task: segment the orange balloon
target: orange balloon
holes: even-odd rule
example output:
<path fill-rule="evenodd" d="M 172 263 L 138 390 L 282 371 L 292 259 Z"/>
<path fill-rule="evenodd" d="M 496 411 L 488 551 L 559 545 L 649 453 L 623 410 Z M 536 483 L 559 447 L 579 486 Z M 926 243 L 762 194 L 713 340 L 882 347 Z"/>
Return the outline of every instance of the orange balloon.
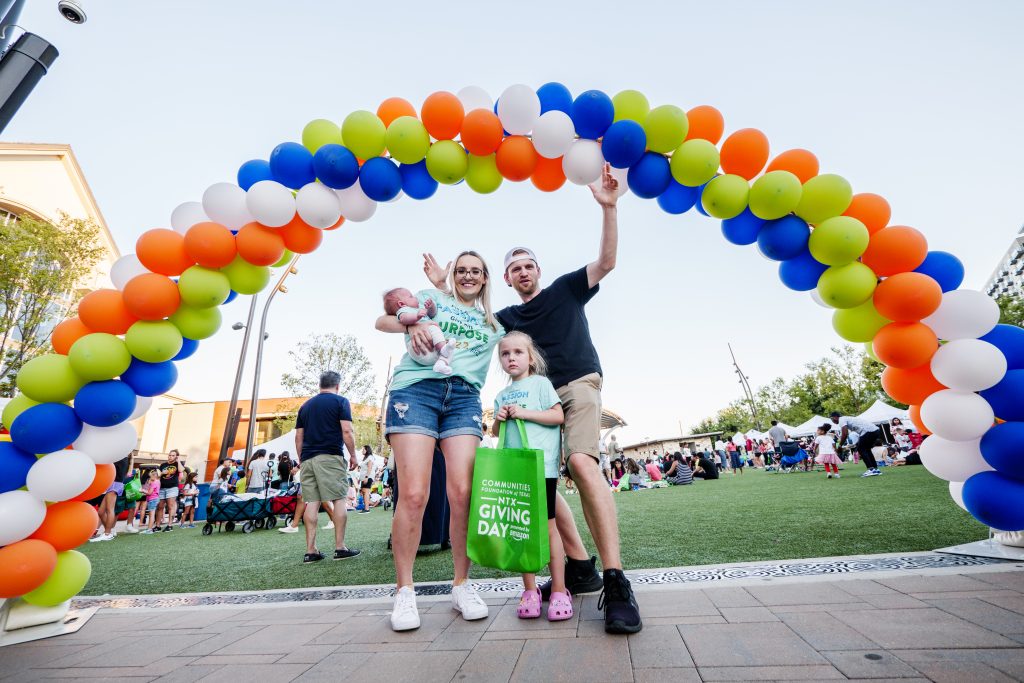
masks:
<path fill-rule="evenodd" d="M 461 136 L 461 141 L 466 150 L 476 156 L 487 156 L 495 152 L 502 141 L 503 131 L 502 125 L 497 115 L 487 109 L 477 109 L 467 113 L 462 123 Z"/>
<path fill-rule="evenodd" d="M 769 156 L 769 143 L 767 138 L 761 131 L 751 128 L 739 130 L 733 133 L 723 142 L 720 153 L 721 167 L 725 173 L 738 175 L 748 180 L 752 179 L 764 168 Z"/>
<path fill-rule="evenodd" d="M 909 405 L 908 410 L 908 415 L 910 419 L 918 428 L 920 432 L 926 435 L 931 435 L 932 433 L 924 423 L 920 414 L 920 405 L 916 404 L 914 405 Z"/>
<path fill-rule="evenodd" d="M 930 362 L 916 368 L 906 369 L 887 367 L 881 372 L 881 384 L 886 393 L 896 401 L 907 404 L 920 404 L 933 393 L 947 388 L 934 377 L 930 368 Z"/>
<path fill-rule="evenodd" d="M 392 97 L 383 101 L 379 106 L 376 113 L 386 127 L 390 126 L 393 121 L 402 116 L 410 116 L 416 118 L 417 113 L 413 105 L 405 99 L 398 97 Z"/>
<path fill-rule="evenodd" d="M 335 224 L 327 228 L 324 228 L 325 231 L 330 231 L 335 230 L 341 227 L 345 220 L 343 215 Z"/>
<path fill-rule="evenodd" d="M 87 503 L 78 501 L 65 501 L 52 504 L 47 508 L 44 521 L 30 537 L 47 543 L 58 551 L 70 550 L 88 541 L 97 528 L 99 521 L 96 509 Z"/>
<path fill-rule="evenodd" d="M 93 332 L 103 332 L 118 335 L 124 335 L 130 326 L 139 320 L 130 312 L 125 304 L 122 292 L 112 289 L 98 289 L 88 294 L 80 300 L 78 307 L 78 316 L 83 324 Z"/>
<path fill-rule="evenodd" d="M 78 317 L 72 317 L 62 322 L 55 327 L 52 333 L 51 339 L 51 343 L 56 353 L 66 355 L 76 340 L 94 331 L 85 326 Z"/>
<path fill-rule="evenodd" d="M 0 575 L 0 598 L 15 598 L 36 589 L 46 581 L 55 569 L 57 561 L 57 551 L 46 542 L 29 538 L 0 548 L 0 566 L 4 567 Z"/>
<path fill-rule="evenodd" d="M 249 223 L 242 227 L 235 237 L 238 255 L 251 264 L 262 266 L 269 266 L 281 259 L 285 249 L 285 241 L 279 231 L 262 225 L 258 223 Z"/>
<path fill-rule="evenodd" d="M 862 222 L 868 230 L 870 235 L 882 230 L 888 224 L 891 217 L 891 208 L 888 202 L 879 195 L 871 193 L 860 193 L 854 195 L 850 204 L 843 215 L 856 218 Z"/>
<path fill-rule="evenodd" d="M 77 496 L 70 500 L 74 501 L 87 501 L 103 494 L 110 486 L 113 482 L 116 475 L 114 464 L 96 464 L 96 473 L 92 482 L 87 489 Z"/>
<path fill-rule="evenodd" d="M 926 257 L 928 247 L 926 238 L 916 229 L 905 226 L 891 226 L 873 234 L 866 249 L 861 258 L 862 262 L 870 267 L 879 277 L 886 277 L 905 272 L 912 271 L 921 265 Z"/>
<path fill-rule="evenodd" d="M 895 322 L 916 322 L 934 313 L 942 302 L 942 291 L 940 285 L 931 277 L 922 273 L 904 272 L 886 278 L 877 286 L 873 295 L 873 300 L 876 310 L 885 317 Z"/>
<path fill-rule="evenodd" d="M 817 157 L 810 151 L 803 149 L 791 149 L 783 152 L 776 156 L 766 168 L 766 172 L 780 170 L 789 171 L 798 177 L 801 183 L 805 183 L 811 178 L 818 175 L 820 167 Z"/>
<path fill-rule="evenodd" d="M 502 176 L 511 181 L 523 181 L 529 178 L 537 166 L 538 155 L 531 141 L 523 136 L 511 136 L 504 139 L 499 146 L 496 153 L 496 165 L 499 172 Z"/>
<path fill-rule="evenodd" d="M 180 296 L 177 284 L 167 277 L 156 273 L 145 273 L 132 278 L 125 286 L 122 293 L 125 305 L 130 313 L 139 319 L 148 321 L 161 320 L 173 314 L 178 308 L 180 304 Z"/>
<path fill-rule="evenodd" d="M 235 237 L 227 227 L 213 222 L 203 222 L 192 226 L 184 236 L 184 247 L 188 256 L 194 263 L 207 268 L 215 269 L 225 267 L 233 261 L 236 255 L 236 248 Z"/>
<path fill-rule="evenodd" d="M 693 108 L 686 113 L 689 125 L 686 140 L 695 139 L 704 139 L 714 144 L 718 143 L 724 132 L 724 119 L 720 111 L 710 105 L 702 105 Z"/>
<path fill-rule="evenodd" d="M 938 340 L 932 329 L 920 322 L 893 322 L 882 328 L 876 335 L 873 341 L 873 349 L 877 358 L 887 366 L 905 369 L 915 368 L 929 362 L 938 347 Z"/>
<path fill-rule="evenodd" d="M 531 176 L 531 180 L 535 187 L 545 192 L 553 192 L 563 186 L 566 181 L 566 177 L 563 168 L 563 157 L 552 159 L 538 156 L 536 166 Z"/>
<path fill-rule="evenodd" d="M 432 94 L 426 98 L 421 109 L 422 121 L 429 134 L 437 140 L 448 140 L 453 139 L 459 134 L 465 114 L 463 105 L 456 95 L 445 91 L 440 91 Z"/>
<path fill-rule="evenodd" d="M 173 230 L 167 229 L 152 229 L 142 234 L 137 241 L 136 248 L 136 255 L 141 263 L 150 271 L 169 276 L 177 276 L 196 262 L 186 253 L 184 237 Z"/>
<path fill-rule="evenodd" d="M 308 225 L 297 216 L 292 221 L 277 230 L 283 239 L 285 247 L 294 252 L 300 254 L 310 253 L 319 247 L 323 239 L 323 231 Z"/>

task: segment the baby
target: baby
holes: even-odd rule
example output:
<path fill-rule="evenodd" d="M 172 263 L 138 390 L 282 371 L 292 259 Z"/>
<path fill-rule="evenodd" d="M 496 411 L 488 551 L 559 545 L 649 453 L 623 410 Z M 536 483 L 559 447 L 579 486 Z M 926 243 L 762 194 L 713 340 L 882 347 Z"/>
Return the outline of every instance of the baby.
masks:
<path fill-rule="evenodd" d="M 407 326 L 416 324 L 424 318 L 433 319 L 437 313 L 436 303 L 428 297 L 422 305 L 410 290 L 403 288 L 396 288 L 384 293 L 384 309 L 387 314 L 396 316 L 400 323 Z M 428 327 L 434 351 L 427 354 L 417 354 L 413 348 L 411 341 L 407 341 L 407 349 L 411 358 L 421 364 L 427 365 L 432 363 L 434 371 L 446 376 L 453 374 L 450 362 L 455 346 L 455 340 L 446 340 L 439 326 L 433 325 Z"/>

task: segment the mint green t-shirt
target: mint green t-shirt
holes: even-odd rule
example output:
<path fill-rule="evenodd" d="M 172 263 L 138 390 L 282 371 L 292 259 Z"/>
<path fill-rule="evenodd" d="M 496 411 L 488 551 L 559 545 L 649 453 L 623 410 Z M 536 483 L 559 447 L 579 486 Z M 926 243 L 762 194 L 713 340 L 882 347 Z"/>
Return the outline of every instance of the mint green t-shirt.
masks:
<path fill-rule="evenodd" d="M 484 384 L 490 364 L 493 349 L 506 332 L 497 322 L 497 331 L 486 323 L 484 313 L 474 307 L 463 305 L 454 297 L 435 289 L 427 289 L 416 293 L 421 305 L 428 298 L 433 300 L 437 307 L 437 314 L 433 320 L 440 328 L 446 339 L 455 339 L 456 345 L 450 364 L 453 371 L 452 376 L 461 377 L 479 390 Z M 445 379 L 445 375 L 433 371 L 432 366 L 418 363 L 406 353 L 395 369 L 390 386 L 391 391 L 404 388 L 424 379 Z"/>
<path fill-rule="evenodd" d="M 559 396 L 550 381 L 542 375 L 533 375 L 511 383 L 496 396 L 495 403 L 495 414 L 504 405 L 516 405 L 527 410 L 542 411 L 561 403 Z M 558 478 L 561 447 L 560 425 L 544 425 L 524 420 L 530 449 L 543 449 L 545 456 L 545 478 Z M 519 431 L 514 421 L 510 421 L 506 426 L 506 445 L 511 448 L 522 447 Z"/>

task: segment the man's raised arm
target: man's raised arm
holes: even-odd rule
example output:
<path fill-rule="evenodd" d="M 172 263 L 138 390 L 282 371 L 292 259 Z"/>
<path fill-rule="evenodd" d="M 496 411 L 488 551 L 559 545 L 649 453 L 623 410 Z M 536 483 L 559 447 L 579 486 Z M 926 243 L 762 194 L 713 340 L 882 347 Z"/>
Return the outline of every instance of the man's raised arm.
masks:
<path fill-rule="evenodd" d="M 600 189 L 590 188 L 596 200 L 602 208 L 603 220 L 599 254 L 597 260 L 587 265 L 588 284 L 590 288 L 594 287 L 609 273 L 613 270 L 616 264 L 618 235 L 617 220 L 618 181 L 611 174 L 610 165 L 606 163 L 603 170 Z"/>

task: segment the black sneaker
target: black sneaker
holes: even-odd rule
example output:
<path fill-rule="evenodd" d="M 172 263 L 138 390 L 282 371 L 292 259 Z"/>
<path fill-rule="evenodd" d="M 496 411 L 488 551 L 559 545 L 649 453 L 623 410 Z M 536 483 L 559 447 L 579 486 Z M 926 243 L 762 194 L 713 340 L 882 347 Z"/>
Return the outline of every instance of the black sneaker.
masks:
<path fill-rule="evenodd" d="M 164 532 L 168 532 L 172 530 L 172 527 L 169 525 L 167 525 L 160 531 Z"/>
<path fill-rule="evenodd" d="M 353 558 L 361 554 L 361 551 L 355 549 L 345 548 L 343 549 L 336 549 L 333 558 L 335 560 L 343 560 Z"/>
<path fill-rule="evenodd" d="M 598 609 L 605 609 L 605 632 L 612 634 L 632 634 L 641 631 L 642 625 L 638 606 L 629 581 L 621 570 L 615 569 L 605 569 L 604 574 L 604 588 L 598 600 Z"/>
<path fill-rule="evenodd" d="M 578 560 L 566 559 L 565 578 L 567 590 L 573 595 L 590 593 L 603 589 L 604 581 L 596 569 L 597 556 L 591 556 L 590 560 Z M 539 586 L 542 596 L 542 601 L 549 601 L 553 581 L 549 580 Z"/>
<path fill-rule="evenodd" d="M 306 553 L 304 556 L 303 563 L 311 563 L 323 560 L 325 557 L 322 553 L 318 552 L 312 553 Z"/>

